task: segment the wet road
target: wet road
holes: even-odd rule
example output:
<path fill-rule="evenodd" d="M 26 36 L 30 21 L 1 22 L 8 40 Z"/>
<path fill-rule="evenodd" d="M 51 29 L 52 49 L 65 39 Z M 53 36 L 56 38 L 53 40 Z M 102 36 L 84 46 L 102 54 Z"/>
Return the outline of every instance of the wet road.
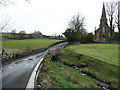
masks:
<path fill-rule="evenodd" d="M 45 56 L 43 55 L 47 52 L 44 52 L 34 55 L 29 56 L 23 59 L 21 59 L 11 63 L 12 64 L 5 65 L 7 66 L 2 67 L 3 72 L 2 73 L 2 88 L 25 88 L 28 82 L 32 72 L 37 63 Z M 60 47 L 64 47 L 62 46 L 66 44 L 67 43 L 61 43 L 63 44 L 59 44 L 52 47 L 49 49 L 55 49 Z"/>
<path fill-rule="evenodd" d="M 36 55 L 30 56 L 26 58 L 19 60 L 15 62 L 10 63 L 12 64 L 7 65 L 2 68 L 3 69 L 2 78 L 2 88 L 25 88 L 32 72 L 35 66 L 41 59 L 45 53 L 46 52 L 41 53 Z"/>

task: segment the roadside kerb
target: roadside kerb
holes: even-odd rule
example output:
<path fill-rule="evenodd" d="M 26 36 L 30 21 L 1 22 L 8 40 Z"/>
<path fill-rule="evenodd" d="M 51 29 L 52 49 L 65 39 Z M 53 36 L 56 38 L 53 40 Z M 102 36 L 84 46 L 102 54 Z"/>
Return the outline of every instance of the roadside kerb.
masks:
<path fill-rule="evenodd" d="M 27 85 L 26 88 L 26 90 L 31 89 L 29 90 L 34 90 L 35 83 L 36 79 L 35 81 L 36 77 L 37 73 L 38 73 L 38 69 L 41 63 L 44 59 L 44 57 L 48 51 L 49 50 L 47 50 L 41 59 L 37 64 L 34 69 L 31 75 Z"/>

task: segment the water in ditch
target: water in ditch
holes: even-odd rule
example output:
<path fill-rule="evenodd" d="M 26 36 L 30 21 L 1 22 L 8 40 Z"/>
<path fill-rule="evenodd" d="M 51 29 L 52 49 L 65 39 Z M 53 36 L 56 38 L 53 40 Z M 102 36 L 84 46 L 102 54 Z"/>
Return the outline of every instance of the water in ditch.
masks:
<path fill-rule="evenodd" d="M 105 90 L 111 90 L 109 89 L 110 85 L 106 83 L 92 77 L 88 75 L 81 71 L 83 70 L 79 69 L 78 69 L 72 68 L 77 71 L 81 74 L 93 80 L 97 85 L 101 87 Z"/>
<path fill-rule="evenodd" d="M 65 62 L 63 62 L 63 64 L 69 66 L 70 67 L 81 74 L 93 80 L 97 85 L 101 87 L 105 90 L 110 90 L 110 85 L 109 84 L 102 81 L 98 79 L 95 79 L 97 78 L 90 76 L 92 75 L 89 75 L 84 72 L 82 72 L 81 68 L 83 68 L 87 66 L 83 66 L 79 67 L 75 65 L 71 65 Z"/>

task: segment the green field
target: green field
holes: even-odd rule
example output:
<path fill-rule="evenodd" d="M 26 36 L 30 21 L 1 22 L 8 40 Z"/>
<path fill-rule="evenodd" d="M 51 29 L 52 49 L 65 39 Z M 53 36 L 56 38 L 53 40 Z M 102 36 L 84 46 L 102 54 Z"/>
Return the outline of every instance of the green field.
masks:
<path fill-rule="evenodd" d="M 62 40 L 49 39 L 42 38 L 38 39 L 31 39 L 17 40 L 6 40 L 2 41 L 2 48 L 6 50 L 4 51 L 11 52 L 21 52 L 33 49 L 45 47 L 56 42 L 60 41 Z"/>
<path fill-rule="evenodd" d="M 72 45 L 67 47 L 67 49 L 73 50 L 78 53 L 93 57 L 97 59 L 99 59 L 106 62 L 111 64 L 118 65 L 118 44 L 81 44 L 79 45 Z"/>

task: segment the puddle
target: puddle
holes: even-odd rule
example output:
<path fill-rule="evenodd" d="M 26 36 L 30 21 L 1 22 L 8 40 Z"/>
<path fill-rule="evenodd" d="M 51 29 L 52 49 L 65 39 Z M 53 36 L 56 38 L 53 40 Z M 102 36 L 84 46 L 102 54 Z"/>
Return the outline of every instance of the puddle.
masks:
<path fill-rule="evenodd" d="M 27 60 L 34 60 L 30 58 L 30 59 Z"/>
<path fill-rule="evenodd" d="M 23 61 L 21 60 L 14 63 L 17 64 Z"/>

